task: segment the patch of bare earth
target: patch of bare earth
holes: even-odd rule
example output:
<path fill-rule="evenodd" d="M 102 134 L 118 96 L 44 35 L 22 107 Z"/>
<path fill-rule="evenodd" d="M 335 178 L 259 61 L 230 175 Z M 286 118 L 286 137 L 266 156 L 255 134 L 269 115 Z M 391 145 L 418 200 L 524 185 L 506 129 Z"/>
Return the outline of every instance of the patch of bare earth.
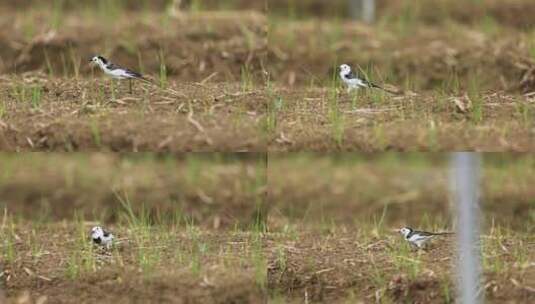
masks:
<path fill-rule="evenodd" d="M 383 151 L 387 150 L 402 151 L 441 151 L 464 150 L 487 151 L 529 151 L 535 148 L 533 143 L 534 129 L 530 119 L 533 109 L 532 98 L 520 95 L 513 95 L 502 92 L 483 94 L 476 102 L 467 95 L 448 96 L 431 93 L 398 96 L 376 92 L 369 94 L 349 95 L 342 91 L 335 93 L 328 89 L 280 89 L 270 103 L 270 116 L 276 117 L 276 126 L 271 133 L 269 147 L 271 151 L 297 151 L 301 150 L 324 151 Z M 275 105 L 276 101 L 283 105 Z"/>
<path fill-rule="evenodd" d="M 0 148 L 9 151 L 22 151 L 41 150 L 50 151 L 97 150 L 120 151 L 264 151 L 266 146 L 262 127 L 266 99 L 261 89 L 243 90 L 239 84 L 187 84 L 171 82 L 168 88 L 162 90 L 156 86 L 137 82 L 134 86 L 134 91 L 130 95 L 127 82 L 116 84 L 113 90 L 109 79 L 68 79 L 28 76 L 20 78 L 2 78 L 0 92 L 6 112 L 0 121 Z M 39 94 L 38 100 L 31 94 Z"/>
<path fill-rule="evenodd" d="M 317 231 L 300 231 L 287 235 L 274 233 L 268 237 L 267 243 L 269 248 L 268 281 L 274 296 L 283 298 L 289 303 L 325 303 L 359 303 L 380 302 L 443 303 L 451 301 L 456 297 L 454 284 L 455 258 L 450 239 L 437 240 L 428 250 L 420 252 L 401 250 L 402 240 L 395 235 L 368 236 L 370 231 L 337 232 L 325 233 L 320 238 Z M 492 263 L 504 263 L 508 266 L 499 273 L 488 270 L 484 272 L 486 277 L 482 285 L 487 303 L 501 303 L 508 301 L 526 303 L 535 300 L 535 295 L 530 284 L 535 278 L 534 267 L 519 262 L 511 252 L 526 243 L 522 237 L 507 240 L 498 256 L 493 257 Z M 529 260 L 533 261 L 534 255 L 530 254 Z"/>
<path fill-rule="evenodd" d="M 230 232 L 204 232 L 186 233 L 184 228 L 175 230 L 171 227 L 154 227 L 151 231 L 151 238 L 139 243 L 137 232 L 121 227 L 111 227 L 121 240 L 111 252 L 85 246 L 80 249 L 80 227 L 72 224 L 51 224 L 43 225 L 38 229 L 33 229 L 30 225 L 18 224 L 11 233 L 14 238 L 14 249 L 17 254 L 15 260 L 3 262 L 1 281 L 9 303 L 145 303 L 149 302 L 168 303 L 264 303 L 266 297 L 264 288 L 258 283 L 251 253 L 254 237 L 248 233 Z M 82 270 L 74 275 L 71 270 L 75 266 Z M 73 257 L 82 257 L 78 261 Z"/>

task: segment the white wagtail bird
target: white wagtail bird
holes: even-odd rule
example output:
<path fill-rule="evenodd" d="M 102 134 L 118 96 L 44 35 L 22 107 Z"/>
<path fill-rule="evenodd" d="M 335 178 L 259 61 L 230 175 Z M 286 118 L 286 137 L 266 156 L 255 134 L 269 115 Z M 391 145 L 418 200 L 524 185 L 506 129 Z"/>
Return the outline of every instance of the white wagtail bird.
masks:
<path fill-rule="evenodd" d="M 102 56 L 98 55 L 91 58 L 90 62 L 97 65 L 102 69 L 104 73 L 116 79 L 128 79 L 129 83 L 130 93 L 132 93 L 132 80 L 138 80 L 150 83 L 152 84 L 152 82 L 139 73 L 127 68 L 122 67 L 115 64 L 111 62 Z"/>
<path fill-rule="evenodd" d="M 441 232 L 437 233 L 422 231 L 416 231 L 409 227 L 404 227 L 398 230 L 400 234 L 402 234 L 405 240 L 408 241 L 411 246 L 416 246 L 418 249 L 423 248 L 424 244 L 432 238 L 436 236 L 447 235 L 455 234 L 451 232 Z"/>
<path fill-rule="evenodd" d="M 101 227 L 100 226 L 96 226 L 92 228 L 91 233 L 91 238 L 94 244 L 105 247 L 106 249 L 110 249 L 113 244 L 114 236 L 109 232 L 108 232 Z"/>
<path fill-rule="evenodd" d="M 342 64 L 339 68 L 340 70 L 339 74 L 343 82 L 346 84 L 348 93 L 353 90 L 357 90 L 361 88 L 376 88 L 387 92 L 394 93 L 363 78 L 358 76 L 357 74 L 353 72 L 350 66 L 346 64 Z"/>

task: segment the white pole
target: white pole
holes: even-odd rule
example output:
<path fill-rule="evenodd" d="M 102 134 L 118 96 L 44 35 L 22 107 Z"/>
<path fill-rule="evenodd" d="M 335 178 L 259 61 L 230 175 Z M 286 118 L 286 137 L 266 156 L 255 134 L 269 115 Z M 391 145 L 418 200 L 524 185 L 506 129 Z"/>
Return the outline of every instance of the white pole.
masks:
<path fill-rule="evenodd" d="M 481 268 L 480 258 L 479 221 L 479 208 L 478 204 L 479 192 L 479 184 L 480 156 L 476 153 L 454 153 L 452 159 L 452 164 L 451 185 L 455 200 L 457 204 L 457 230 L 458 252 L 459 259 L 458 264 L 459 286 L 458 284 L 459 296 L 459 303 L 466 304 L 476 304 L 482 302 L 482 297 L 478 296 Z"/>
<path fill-rule="evenodd" d="M 349 5 L 351 17 L 356 20 L 361 20 L 368 23 L 373 23 L 375 19 L 375 0 L 349 0 Z"/>

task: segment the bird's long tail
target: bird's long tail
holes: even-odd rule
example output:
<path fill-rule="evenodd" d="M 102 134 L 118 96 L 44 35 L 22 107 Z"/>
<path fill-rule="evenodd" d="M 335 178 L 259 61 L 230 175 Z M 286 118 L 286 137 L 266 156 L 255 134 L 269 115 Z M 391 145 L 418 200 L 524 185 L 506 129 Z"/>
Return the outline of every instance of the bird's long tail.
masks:
<path fill-rule="evenodd" d="M 453 232 L 439 232 L 435 233 L 432 233 L 432 235 L 452 235 L 456 233 Z"/>
<path fill-rule="evenodd" d="M 160 89 L 161 90 L 166 91 L 178 97 L 187 97 L 187 96 L 174 90 L 170 88 L 163 89 L 155 82 L 145 77 L 141 76 L 134 78 L 136 79 L 152 85 Z"/>
<path fill-rule="evenodd" d="M 388 93 L 392 94 L 396 94 L 397 92 L 392 91 L 385 88 L 374 83 L 371 83 L 370 81 L 369 85 L 370 87 L 382 90 Z"/>

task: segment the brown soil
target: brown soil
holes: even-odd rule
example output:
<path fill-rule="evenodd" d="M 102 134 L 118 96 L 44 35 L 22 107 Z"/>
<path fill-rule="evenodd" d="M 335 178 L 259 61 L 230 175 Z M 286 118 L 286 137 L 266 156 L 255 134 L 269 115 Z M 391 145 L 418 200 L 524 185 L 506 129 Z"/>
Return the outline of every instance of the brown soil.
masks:
<path fill-rule="evenodd" d="M 212 81 L 238 81 L 244 65 L 249 68 L 253 76 L 261 80 L 261 67 L 266 45 L 266 22 L 264 16 L 257 12 L 208 12 L 182 15 L 175 18 L 168 16 L 164 13 L 144 13 L 136 12 L 124 13 L 117 19 L 110 20 L 99 17 L 88 18 L 72 12 L 63 17 L 61 27 L 54 31 L 50 23 L 50 12 L 31 10 L 24 15 L 19 12 L 4 17 L 1 22 L 0 41 L 1 72 L 8 73 L 42 70 L 65 76 L 72 75 L 76 66 L 83 77 L 91 75 L 91 68 L 87 61 L 96 54 L 104 55 L 119 64 L 135 69 L 142 70 L 149 77 L 158 78 L 161 63 L 165 63 L 168 76 L 174 79 L 191 82 L 203 80 L 210 76 Z M 31 28 L 33 35 L 28 37 Z"/>
<path fill-rule="evenodd" d="M 287 303 L 301 303 L 306 300 L 310 303 L 367 303 L 371 302 L 418 303 L 450 303 L 455 298 L 454 277 L 452 277 L 455 259 L 449 239 L 437 240 L 431 248 L 423 252 L 404 252 L 396 249 L 403 245 L 398 235 L 383 235 L 363 241 L 360 235 L 367 235 L 366 231 L 353 232 L 349 233 L 339 232 L 328 233 L 319 238 L 317 233 L 299 232 L 287 237 L 276 235 L 268 238 L 267 242 L 270 249 L 268 270 L 269 288 L 275 294 L 284 295 Z M 526 288 L 535 278 L 534 269 L 521 269 L 514 255 L 502 253 L 491 263 L 503 263 L 508 266 L 499 273 L 488 270 L 483 284 L 486 303 L 501 303 L 509 301 L 516 303 L 528 303 L 535 299 L 533 292 Z M 527 239 L 519 237 L 507 241 L 503 248 L 511 250 L 516 246 L 520 246 Z M 416 261 L 418 270 L 413 269 L 407 265 L 406 260 Z M 493 236 L 486 236 L 486 242 L 494 243 Z M 531 253 L 530 258 L 535 258 Z"/>
<path fill-rule="evenodd" d="M 458 89 L 466 90 L 472 85 L 477 85 L 476 90 L 508 90 L 520 92 L 533 92 L 532 70 L 535 64 L 530 54 L 530 40 L 522 33 L 502 28 L 503 34 L 497 35 L 455 24 L 438 27 L 422 27 L 415 25 L 404 30 L 396 29 L 395 25 L 370 27 L 354 22 L 343 22 L 310 20 L 306 21 L 283 21 L 275 19 L 269 31 L 269 65 L 272 78 L 280 84 L 292 86 L 306 86 L 329 85 L 337 71 L 333 69 L 344 62 L 364 70 L 372 80 L 414 90 L 444 90 L 449 93 L 454 83 Z"/>
<path fill-rule="evenodd" d="M 83 151 L 94 150 L 117 151 L 265 151 L 266 145 L 262 129 L 266 100 L 262 91 L 253 90 L 243 91 L 238 84 L 180 84 L 172 82 L 170 88 L 176 92 L 161 90 L 153 86 L 140 83 L 135 83 L 133 94 L 129 94 L 128 83 L 121 83 L 113 95 L 109 87 L 110 81 L 104 79 L 74 80 L 27 77 L 21 78 L 4 78 L 0 94 L 4 102 L 6 113 L 0 122 L 0 149 L 12 151 L 38 150 L 53 151 Z M 32 107 L 30 103 L 32 92 L 36 88 L 42 92 L 38 107 Z"/>
<path fill-rule="evenodd" d="M 204 151 L 266 151 L 266 137 L 263 130 L 263 118 L 266 108 L 266 99 L 262 91 L 265 77 L 262 68 L 266 51 L 266 22 L 263 13 L 255 11 L 204 11 L 196 13 L 185 13 L 173 18 L 164 12 L 142 11 L 122 11 L 116 16 L 100 15 L 98 10 L 84 9 L 65 11 L 55 29 L 53 11 L 33 7 L 25 11 L 14 9 L 2 10 L 4 18 L 0 22 L 0 73 L 6 74 L 0 81 L 0 149 L 12 151 L 38 150 L 43 151 L 161 151 L 165 152 Z M 129 94 L 127 81 L 115 85 L 116 91 L 112 94 L 111 81 L 103 76 L 100 70 L 89 65 L 88 59 L 96 54 L 104 55 L 115 63 L 140 71 L 155 83 L 160 83 L 164 69 L 168 85 L 165 91 L 156 86 L 140 83 L 135 84 L 133 94 Z"/>
<path fill-rule="evenodd" d="M 157 229 L 153 230 L 154 238 L 145 244 L 143 250 L 136 242 L 134 233 L 115 227 L 114 231 L 122 240 L 113 253 L 108 253 L 97 248 L 86 248 L 83 254 L 92 267 L 80 273 L 75 278 L 68 276 L 68 269 L 75 252 L 79 252 L 79 226 L 49 225 L 38 230 L 34 230 L 25 225 L 18 225 L 15 233 L 18 238 L 15 249 L 18 254 L 16 260 L 4 265 L 2 272 L 2 284 L 5 288 L 9 303 L 116 303 L 263 303 L 266 296 L 262 288 L 255 283 L 255 273 L 249 257 L 252 237 L 248 234 L 230 233 L 211 234 L 204 232 L 194 236 L 176 231 L 165 231 L 166 238 L 162 239 Z M 149 269 L 142 269 L 138 255 L 141 249 L 144 253 L 157 254 L 156 264 Z M 206 246 L 206 251 L 199 257 L 200 268 L 199 273 L 194 272 L 191 265 L 193 256 L 189 252 L 196 250 L 196 246 Z M 80 261 L 80 267 L 84 267 L 84 261 Z M 179 259 L 182 254 L 184 260 Z"/>
<path fill-rule="evenodd" d="M 530 151 L 534 149 L 531 99 L 518 95 L 513 95 L 502 92 L 485 94 L 474 99 L 466 95 L 447 96 L 429 93 L 424 93 L 410 96 L 395 96 L 378 92 L 373 92 L 351 96 L 342 91 L 334 93 L 327 89 L 293 88 L 285 88 L 275 92 L 271 102 L 269 118 L 277 121 L 269 141 L 269 151 L 365 151 L 369 152 L 384 151 L 454 151 L 463 150 L 486 151 Z M 461 109 L 459 105 L 468 107 Z"/>

